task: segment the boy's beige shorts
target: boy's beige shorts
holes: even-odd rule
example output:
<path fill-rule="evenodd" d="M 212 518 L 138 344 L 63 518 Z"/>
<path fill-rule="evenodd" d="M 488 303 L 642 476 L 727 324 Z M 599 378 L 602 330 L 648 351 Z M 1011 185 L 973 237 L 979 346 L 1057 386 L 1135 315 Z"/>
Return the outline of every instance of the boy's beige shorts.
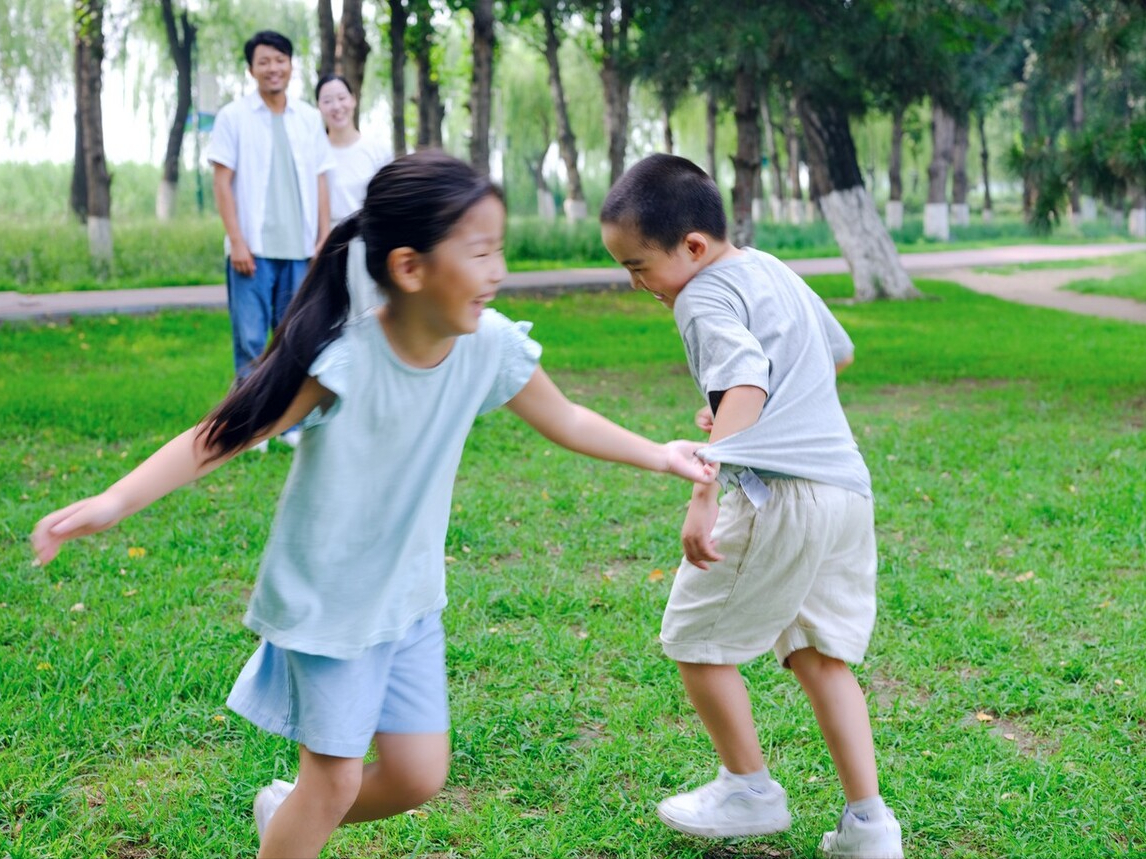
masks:
<path fill-rule="evenodd" d="M 806 647 L 850 663 L 862 662 L 874 626 L 877 558 L 872 500 L 850 490 L 800 479 L 768 479 L 771 496 L 758 510 L 737 486 L 724 494 L 713 534 L 723 559 L 703 571 L 684 559 L 677 573 L 662 622 L 661 639 L 666 655 L 678 662 L 709 664 L 741 664 L 771 649 L 783 666 L 792 652 Z"/>

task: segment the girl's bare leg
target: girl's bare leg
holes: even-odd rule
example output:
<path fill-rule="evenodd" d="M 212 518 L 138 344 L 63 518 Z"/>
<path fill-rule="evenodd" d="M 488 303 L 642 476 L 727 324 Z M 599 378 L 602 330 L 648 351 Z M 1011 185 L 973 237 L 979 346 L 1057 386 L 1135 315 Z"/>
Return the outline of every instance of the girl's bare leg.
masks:
<path fill-rule="evenodd" d="M 386 818 L 416 807 L 424 803 L 441 791 L 448 773 L 450 753 L 448 734 L 442 733 L 419 734 L 375 734 L 378 760 L 363 767 L 361 785 L 356 799 L 342 819 L 343 824 Z"/>
<path fill-rule="evenodd" d="M 358 796 L 363 779 L 364 768 L 361 758 L 343 758 L 313 753 L 304 746 L 300 746 L 299 774 L 294 788 L 272 816 L 263 834 L 258 859 L 315 859 Z"/>

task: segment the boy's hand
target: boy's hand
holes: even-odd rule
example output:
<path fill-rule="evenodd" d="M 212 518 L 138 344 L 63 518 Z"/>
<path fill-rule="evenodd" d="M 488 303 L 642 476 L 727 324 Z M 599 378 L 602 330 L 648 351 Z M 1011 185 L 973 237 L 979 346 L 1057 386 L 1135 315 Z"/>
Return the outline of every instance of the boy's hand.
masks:
<path fill-rule="evenodd" d="M 667 459 L 666 471 L 699 484 L 712 484 L 719 466 L 702 461 L 696 454 L 696 450 L 705 445 L 697 442 L 682 440 L 667 442 L 663 447 L 666 451 Z"/>
<path fill-rule="evenodd" d="M 56 557 L 62 544 L 66 541 L 105 530 L 113 526 L 123 518 L 126 512 L 114 496 L 104 493 L 80 501 L 52 513 L 40 520 L 35 527 L 31 536 L 31 542 L 39 564 L 47 564 Z"/>
<path fill-rule="evenodd" d="M 697 411 L 695 417 L 695 423 L 704 433 L 711 433 L 713 427 L 714 419 L 713 413 L 711 407 L 707 405 Z"/>
<path fill-rule="evenodd" d="M 700 569 L 709 570 L 709 562 L 723 560 L 724 556 L 717 551 L 717 547 L 712 535 L 719 509 L 719 492 L 716 486 L 699 488 L 694 491 L 682 529 L 681 538 L 685 556 L 688 561 Z"/>

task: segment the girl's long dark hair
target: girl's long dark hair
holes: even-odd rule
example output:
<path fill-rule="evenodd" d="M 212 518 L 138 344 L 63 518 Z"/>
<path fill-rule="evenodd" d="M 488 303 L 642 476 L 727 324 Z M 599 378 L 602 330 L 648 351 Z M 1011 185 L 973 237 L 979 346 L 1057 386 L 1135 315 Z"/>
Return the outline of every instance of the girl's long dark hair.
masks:
<path fill-rule="evenodd" d="M 238 383 L 202 423 L 200 433 L 213 459 L 244 448 L 253 438 L 279 420 L 297 394 L 319 352 L 339 336 L 347 320 L 350 302 L 347 284 L 348 243 L 360 235 L 366 246 L 366 267 L 373 280 L 385 291 L 392 289 L 388 269 L 389 254 L 404 246 L 425 254 L 445 238 L 470 208 L 489 195 L 502 199 L 500 189 L 466 163 L 433 149 L 402 156 L 380 169 L 371 180 L 362 209 L 336 226 L 314 259 L 305 278 L 252 373 Z"/>

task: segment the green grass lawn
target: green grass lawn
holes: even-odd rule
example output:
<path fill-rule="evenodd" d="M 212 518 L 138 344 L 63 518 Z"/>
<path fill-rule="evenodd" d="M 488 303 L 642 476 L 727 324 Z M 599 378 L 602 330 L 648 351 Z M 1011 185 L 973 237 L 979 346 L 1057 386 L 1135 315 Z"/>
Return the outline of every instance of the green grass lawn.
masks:
<path fill-rule="evenodd" d="M 868 688 L 884 794 L 905 826 L 908 854 L 919 859 L 1129 857 L 1146 856 L 1146 575 L 1146 327 L 1008 304 L 939 282 L 924 281 L 930 301 L 835 307 L 857 344 L 857 363 L 841 379 L 841 396 L 874 476 L 881 547 L 880 620 L 860 681 Z M 259 785 L 294 773 L 295 750 L 226 711 L 223 699 L 256 640 L 239 622 L 290 454 L 247 455 L 108 532 L 68 547 L 50 567 L 34 568 L 25 539 L 35 521 L 55 507 L 102 488 L 204 412 L 228 387 L 230 358 L 227 319 L 222 313 L 172 313 L 152 317 L 82 318 L 69 325 L 0 325 L 0 505 L 0 856 L 16 859 L 231 857 L 255 852 L 250 802 Z M 339 831 L 325 854 L 332 857 L 645 858 L 812 857 L 821 832 L 835 824 L 842 798 L 810 711 L 793 678 L 766 657 L 744 668 L 773 773 L 788 789 L 794 828 L 769 838 L 709 843 L 672 833 L 654 818 L 658 799 L 713 777 L 715 758 L 655 637 L 679 552 L 677 536 L 689 488 L 678 480 L 573 457 L 502 411 L 479 420 L 462 461 L 448 542 L 451 605 L 447 612 L 455 760 L 446 792 L 415 814 Z M 625 293 L 498 301 L 510 317 L 533 320 L 546 367 L 571 396 L 653 437 L 690 436 L 698 404 L 669 313 L 639 294 Z M 847 277 L 812 280 L 825 295 L 847 294 Z"/>

